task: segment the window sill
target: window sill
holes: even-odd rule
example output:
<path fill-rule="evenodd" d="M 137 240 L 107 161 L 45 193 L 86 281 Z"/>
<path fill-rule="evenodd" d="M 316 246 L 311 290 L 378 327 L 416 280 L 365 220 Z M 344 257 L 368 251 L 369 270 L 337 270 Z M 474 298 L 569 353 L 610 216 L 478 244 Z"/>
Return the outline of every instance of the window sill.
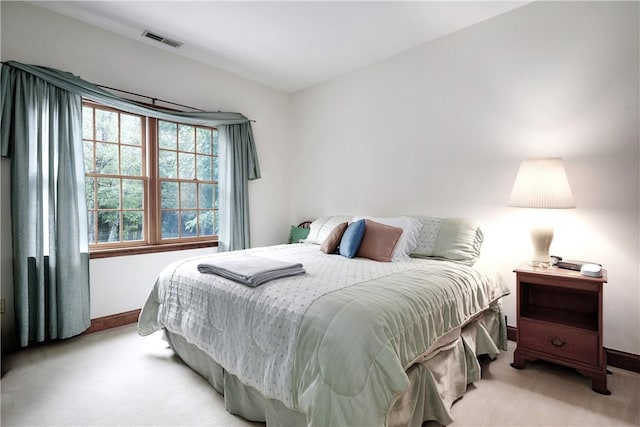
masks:
<path fill-rule="evenodd" d="M 164 252 L 185 250 L 212 247 L 218 247 L 218 241 L 198 241 L 196 242 L 174 243 L 170 244 L 154 245 L 139 246 L 115 248 L 103 249 L 90 249 L 90 259 L 94 259 L 114 257 L 134 255 L 154 253 Z"/>

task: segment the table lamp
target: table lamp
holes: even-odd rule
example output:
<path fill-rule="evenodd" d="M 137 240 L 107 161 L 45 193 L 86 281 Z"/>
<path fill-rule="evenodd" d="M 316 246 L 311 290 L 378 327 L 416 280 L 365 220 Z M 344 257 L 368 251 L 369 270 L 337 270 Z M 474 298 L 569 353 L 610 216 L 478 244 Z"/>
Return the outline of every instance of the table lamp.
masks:
<path fill-rule="evenodd" d="M 564 166 L 560 158 L 543 158 L 539 159 L 529 159 L 522 162 L 515 180 L 508 205 L 512 207 L 542 209 L 562 209 L 575 208 L 572 194 Z M 530 265 L 540 267 L 550 267 L 553 263 L 549 253 L 549 248 L 553 238 L 554 231 L 552 226 L 546 225 L 537 225 L 529 229 L 534 251 Z"/>

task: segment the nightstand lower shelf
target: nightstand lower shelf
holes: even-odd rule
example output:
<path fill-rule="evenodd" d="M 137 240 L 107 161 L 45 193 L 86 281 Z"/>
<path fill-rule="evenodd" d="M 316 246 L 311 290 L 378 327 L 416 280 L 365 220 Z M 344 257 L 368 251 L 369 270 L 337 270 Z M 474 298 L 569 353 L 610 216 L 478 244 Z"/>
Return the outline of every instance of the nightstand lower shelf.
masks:
<path fill-rule="evenodd" d="M 596 332 L 588 331 L 551 324 L 540 321 L 522 318 L 518 329 L 521 334 L 521 339 L 518 343 L 518 347 L 514 353 L 513 368 L 524 369 L 527 361 L 543 360 L 574 368 L 580 373 L 592 380 L 592 389 L 598 393 L 608 395 L 607 382 L 606 359 L 601 368 L 599 365 L 598 336 Z"/>

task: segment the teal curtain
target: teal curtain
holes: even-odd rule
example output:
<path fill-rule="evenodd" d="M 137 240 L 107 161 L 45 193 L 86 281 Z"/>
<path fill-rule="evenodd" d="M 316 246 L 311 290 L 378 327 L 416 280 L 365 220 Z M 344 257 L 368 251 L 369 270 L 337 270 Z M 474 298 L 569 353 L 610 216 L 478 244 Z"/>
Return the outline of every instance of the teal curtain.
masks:
<path fill-rule="evenodd" d="M 260 172 L 251 125 L 248 123 L 232 125 L 223 125 L 218 127 L 220 146 L 220 198 L 219 251 L 230 251 L 244 249 L 250 247 L 248 181 L 260 178 Z"/>
<path fill-rule="evenodd" d="M 81 97 L 51 84 L 33 75 L 14 68 L 3 67 L 1 79 L 2 95 L 1 111 L 2 125 L 2 155 L 11 154 L 11 184 L 14 298 L 17 333 L 21 346 L 50 339 L 71 337 L 85 331 L 90 325 L 89 284 L 89 268 L 81 127 Z"/>
<path fill-rule="evenodd" d="M 14 258 L 14 277 L 16 320 L 21 345 L 52 338 L 64 338 L 78 334 L 89 326 L 89 287 L 88 254 L 81 130 L 81 99 L 85 98 L 113 108 L 170 121 L 217 127 L 220 133 L 221 169 L 226 171 L 229 179 L 221 178 L 219 185 L 221 217 L 225 222 L 219 229 L 219 246 L 223 251 L 249 247 L 249 222 L 247 180 L 259 178 L 260 174 L 250 119 L 241 114 L 233 112 L 175 112 L 151 107 L 121 98 L 67 72 L 45 67 L 10 61 L 2 65 L 0 115 L 0 154 L 11 158 L 12 180 L 11 184 Z"/>

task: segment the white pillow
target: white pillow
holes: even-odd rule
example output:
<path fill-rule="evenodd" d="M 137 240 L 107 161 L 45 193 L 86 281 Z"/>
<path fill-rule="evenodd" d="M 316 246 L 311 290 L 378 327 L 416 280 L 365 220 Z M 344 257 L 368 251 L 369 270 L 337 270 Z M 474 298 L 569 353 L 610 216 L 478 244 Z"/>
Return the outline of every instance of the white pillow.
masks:
<path fill-rule="evenodd" d="M 304 241 L 306 243 L 319 244 L 320 246 L 333 230 L 335 227 L 344 222 L 349 222 L 353 216 L 341 215 L 333 216 L 321 217 L 313 221 L 310 225 L 310 233 Z"/>
<path fill-rule="evenodd" d="M 411 215 L 406 216 L 419 220 L 423 225 L 420 231 L 417 241 L 417 247 L 412 251 L 412 255 L 429 257 L 434 255 L 434 251 L 441 226 L 445 219 L 441 218 L 421 216 Z"/>
<path fill-rule="evenodd" d="M 407 259 L 417 246 L 418 237 L 423 224 L 417 219 L 404 216 L 401 217 L 387 218 L 365 217 L 368 219 L 383 224 L 396 227 L 401 227 L 403 231 L 397 242 L 392 255 L 392 261 L 398 261 Z M 360 217 L 356 217 L 352 219 L 352 222 L 363 218 Z"/>

